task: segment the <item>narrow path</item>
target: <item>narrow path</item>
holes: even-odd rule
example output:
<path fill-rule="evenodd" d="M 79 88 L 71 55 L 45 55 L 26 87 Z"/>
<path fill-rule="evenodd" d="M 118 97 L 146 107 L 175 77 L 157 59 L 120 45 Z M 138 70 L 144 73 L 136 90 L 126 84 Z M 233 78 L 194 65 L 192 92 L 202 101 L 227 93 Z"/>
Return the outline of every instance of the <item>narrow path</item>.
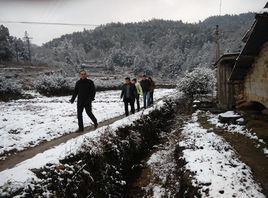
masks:
<path fill-rule="evenodd" d="M 18 153 L 8 156 L 5 160 L 1 161 L 0 166 L 0 171 L 2 171 L 6 169 L 9 169 L 13 167 L 19 163 L 23 161 L 33 157 L 39 153 L 41 153 L 45 151 L 62 143 L 64 143 L 71 139 L 90 132 L 95 130 L 93 126 L 88 126 L 90 127 L 86 127 L 84 132 L 82 133 L 75 133 L 75 132 L 67 134 L 55 139 L 41 143 L 38 146 L 26 149 L 27 150 L 19 151 Z M 99 127 L 109 125 L 113 123 L 118 120 L 122 119 L 125 115 L 121 115 L 104 121 L 99 123 Z"/>
<path fill-rule="evenodd" d="M 75 138 L 81 135 L 94 131 L 94 129 L 93 124 L 92 126 L 86 127 L 85 126 L 85 131 L 82 133 L 77 133 L 73 132 L 54 139 L 50 141 L 45 141 L 34 147 L 29 148 L 25 149 L 27 150 L 19 151 L 15 154 L 13 154 L 9 156 L 4 160 L 0 161 L 0 172 L 6 169 L 9 169 L 24 161 L 33 157 L 39 153 L 41 153 L 62 143 L 64 143 L 73 138 Z M 104 121 L 99 123 L 99 127 L 109 125 L 123 118 L 124 118 L 125 115 L 121 115 Z M 162 98 L 157 100 L 154 102 L 156 103 L 164 98 Z M 141 108 L 141 112 L 143 109 L 145 108 Z"/>
<path fill-rule="evenodd" d="M 217 128 L 213 125 L 208 122 L 208 117 L 204 114 L 200 114 L 199 117 L 199 121 L 201 125 L 205 128 L 209 129 L 213 128 L 213 131 L 218 135 L 222 137 L 228 142 L 229 142 L 239 155 L 241 161 L 242 161 L 250 167 L 252 171 L 252 173 L 256 181 L 261 184 L 261 186 L 265 195 L 268 196 L 268 159 L 262 151 L 261 149 L 255 147 L 256 143 L 252 140 L 240 134 L 235 133 L 231 133 L 225 130 L 226 129 Z M 255 128 L 253 126 L 252 128 L 252 132 L 255 132 Z"/>

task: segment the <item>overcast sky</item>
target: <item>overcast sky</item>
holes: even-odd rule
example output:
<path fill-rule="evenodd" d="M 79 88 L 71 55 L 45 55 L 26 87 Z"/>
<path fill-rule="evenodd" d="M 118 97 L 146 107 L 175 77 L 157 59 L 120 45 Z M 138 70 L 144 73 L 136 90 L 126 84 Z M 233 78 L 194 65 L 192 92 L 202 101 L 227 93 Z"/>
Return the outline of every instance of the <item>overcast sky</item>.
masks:
<path fill-rule="evenodd" d="M 220 0 L 0 0 L 0 25 L 2 21 L 25 21 L 48 22 L 73 23 L 102 24 L 113 22 L 133 22 L 145 20 L 149 20 L 153 18 L 162 19 L 181 20 L 185 22 L 197 22 L 213 15 L 219 15 Z M 11 34 L 22 38 L 26 29 L 33 38 L 32 42 L 39 45 L 63 34 L 90 28 L 92 27 L 68 26 L 34 25 L 19 24 L 10 24 L 2 23 L 9 28 Z M 222 0 L 222 14 L 237 14 L 252 11 L 258 11 L 263 7 L 268 0 Z"/>

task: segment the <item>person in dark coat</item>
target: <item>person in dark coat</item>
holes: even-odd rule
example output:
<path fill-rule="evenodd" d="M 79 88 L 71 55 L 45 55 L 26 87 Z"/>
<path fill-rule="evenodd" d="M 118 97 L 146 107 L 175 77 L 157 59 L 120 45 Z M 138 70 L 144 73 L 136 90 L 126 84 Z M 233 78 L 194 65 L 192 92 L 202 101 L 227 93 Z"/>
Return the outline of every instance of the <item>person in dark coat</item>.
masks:
<path fill-rule="evenodd" d="M 131 83 L 130 79 L 131 78 L 127 77 L 125 79 L 125 84 L 123 85 L 121 94 L 120 98 L 123 98 L 123 100 L 125 108 L 125 115 L 127 116 L 129 115 L 128 104 L 130 104 L 131 109 L 131 113 L 134 114 L 135 112 L 134 104 L 137 93 L 135 85 Z"/>
<path fill-rule="evenodd" d="M 148 78 L 148 79 L 150 83 L 150 92 L 149 90 L 150 93 L 149 106 L 152 105 L 153 105 L 154 99 L 153 101 L 154 90 L 156 87 L 155 83 L 151 77 Z"/>
<path fill-rule="evenodd" d="M 80 78 L 76 83 L 74 92 L 72 97 L 70 101 L 72 103 L 74 103 L 76 97 L 78 96 L 77 105 L 77 114 L 79 129 L 80 132 L 84 131 L 83 118 L 82 114 L 84 109 L 85 109 L 87 114 L 93 122 L 94 123 L 94 127 L 97 128 L 98 124 L 96 118 L 92 112 L 92 101 L 94 101 L 96 92 L 94 82 L 91 80 L 87 78 L 86 70 L 82 70 L 79 72 Z"/>
<path fill-rule="evenodd" d="M 142 79 L 140 82 L 140 84 L 142 88 L 143 94 L 144 108 L 147 108 L 149 106 L 150 98 L 150 82 L 145 74 L 144 76 L 143 74 Z"/>

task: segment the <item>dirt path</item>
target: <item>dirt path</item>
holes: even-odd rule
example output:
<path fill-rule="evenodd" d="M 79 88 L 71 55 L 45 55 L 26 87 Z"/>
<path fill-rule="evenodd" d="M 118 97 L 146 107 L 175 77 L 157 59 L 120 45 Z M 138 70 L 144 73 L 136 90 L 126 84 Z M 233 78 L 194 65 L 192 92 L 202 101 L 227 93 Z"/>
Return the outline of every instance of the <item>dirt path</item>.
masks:
<path fill-rule="evenodd" d="M 64 143 L 73 138 L 75 138 L 81 135 L 94 131 L 94 127 L 92 126 L 88 126 L 90 127 L 86 127 L 84 132 L 82 133 L 77 133 L 73 132 L 54 139 L 50 141 L 45 141 L 34 147 L 26 149 L 27 150 L 20 151 L 7 157 L 5 160 L 0 161 L 0 171 L 2 171 L 6 169 L 9 169 L 24 161 L 33 157 L 38 154 L 43 152 L 58 145 Z M 121 115 L 104 121 L 99 123 L 99 127 L 109 125 L 123 118 L 124 118 L 125 115 Z M 162 98 L 157 100 L 154 102 L 156 103 L 164 98 Z M 143 110 L 143 108 L 140 109 Z"/>
<path fill-rule="evenodd" d="M 208 129 L 213 128 L 213 130 L 216 134 L 221 136 L 228 142 L 229 142 L 239 155 L 241 160 L 251 168 L 253 175 L 255 179 L 261 186 L 265 195 L 268 196 L 268 159 L 260 148 L 256 148 L 256 142 L 240 134 L 235 133 L 231 133 L 223 129 L 216 128 L 211 124 L 207 121 L 208 119 L 206 115 L 201 113 L 199 116 L 199 121 L 200 123 L 203 127 Z M 256 127 L 259 131 L 261 129 L 267 132 L 267 124 L 265 120 L 263 123 L 262 123 L 264 127 L 259 123 L 257 124 L 255 128 L 253 125 L 251 126 L 252 132 L 256 132 L 259 136 L 258 132 L 255 131 Z M 259 122 L 261 122 L 260 119 Z"/>
<path fill-rule="evenodd" d="M 2 171 L 6 169 L 9 169 L 13 167 L 19 163 L 33 157 L 39 153 L 41 153 L 45 151 L 62 143 L 64 143 L 71 139 L 90 132 L 95 130 L 93 126 L 88 126 L 90 127 L 86 127 L 84 132 L 82 133 L 75 133 L 75 132 L 67 134 L 53 140 L 44 142 L 35 147 L 29 148 L 12 155 L 8 156 L 5 160 L 1 161 L 0 166 L 0 171 Z M 99 123 L 99 127 L 109 125 L 118 120 L 122 119 L 125 115 L 121 115 L 107 120 Z"/>

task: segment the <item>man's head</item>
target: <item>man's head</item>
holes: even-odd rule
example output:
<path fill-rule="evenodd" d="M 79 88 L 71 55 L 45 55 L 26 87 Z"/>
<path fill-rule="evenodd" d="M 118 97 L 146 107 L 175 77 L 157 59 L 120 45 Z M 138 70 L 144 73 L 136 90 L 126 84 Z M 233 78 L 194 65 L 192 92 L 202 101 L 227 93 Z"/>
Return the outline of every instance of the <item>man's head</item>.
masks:
<path fill-rule="evenodd" d="M 125 83 L 128 84 L 130 83 L 130 78 L 128 77 L 125 78 Z"/>
<path fill-rule="evenodd" d="M 145 75 L 143 75 L 142 78 L 144 80 L 148 77 Z"/>
<path fill-rule="evenodd" d="M 80 79 L 85 79 L 87 76 L 87 74 L 85 70 L 81 70 L 79 73 Z"/>
<path fill-rule="evenodd" d="M 137 79 L 135 77 L 133 80 L 132 78 L 132 82 L 134 85 L 137 81 Z"/>

